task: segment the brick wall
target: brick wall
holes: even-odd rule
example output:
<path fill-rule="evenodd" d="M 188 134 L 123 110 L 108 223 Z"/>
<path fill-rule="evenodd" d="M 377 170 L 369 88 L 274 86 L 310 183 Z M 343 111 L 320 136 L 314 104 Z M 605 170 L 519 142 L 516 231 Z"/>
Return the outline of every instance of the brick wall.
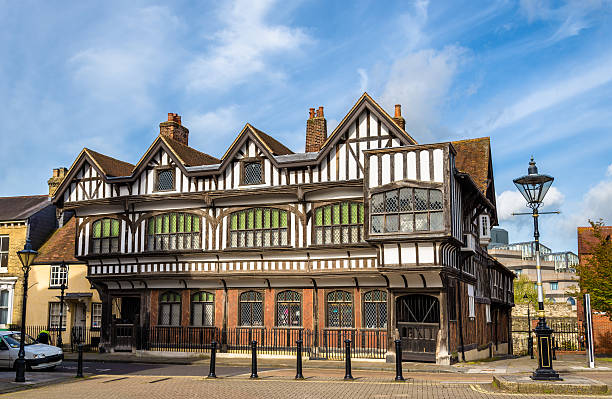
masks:
<path fill-rule="evenodd" d="M 7 273 L 1 273 L 0 277 L 16 277 L 19 279 L 15 282 L 13 294 L 13 301 L 12 324 L 21 324 L 21 318 L 23 291 L 23 276 L 22 265 L 16 252 L 23 249 L 25 244 L 27 229 L 26 225 L 20 225 L 18 226 L 0 226 L 0 235 L 9 235 L 9 248 Z"/>

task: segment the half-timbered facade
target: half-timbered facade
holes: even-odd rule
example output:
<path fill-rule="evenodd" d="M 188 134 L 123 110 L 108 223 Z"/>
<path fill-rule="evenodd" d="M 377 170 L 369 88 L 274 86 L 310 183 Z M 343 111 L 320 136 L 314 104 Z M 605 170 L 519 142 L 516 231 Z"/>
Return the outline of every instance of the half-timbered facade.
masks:
<path fill-rule="evenodd" d="M 103 303 L 101 345 L 104 350 L 117 349 L 116 326 L 185 326 L 220 329 L 300 329 L 314 332 L 313 346 L 319 346 L 322 332 L 350 331 L 354 333 L 381 332 L 389 359 L 393 358 L 393 339 L 402 338 L 404 358 L 449 363 L 452 359 L 465 360 L 508 351 L 510 314 L 512 303 L 512 274 L 485 253 L 490 225 L 496 224 L 495 196 L 489 138 L 420 145 L 406 132 L 398 105 L 393 119 L 365 93 L 328 137 L 322 107 L 311 111 L 307 122 L 306 153 L 296 153 L 248 123 L 220 159 L 188 147 L 188 131 L 175 113 L 160 125 L 160 134 L 135 166 L 86 149 L 79 154 L 53 200 L 62 208 L 76 211 L 76 256 L 88 263 L 88 278 L 99 291 Z"/>

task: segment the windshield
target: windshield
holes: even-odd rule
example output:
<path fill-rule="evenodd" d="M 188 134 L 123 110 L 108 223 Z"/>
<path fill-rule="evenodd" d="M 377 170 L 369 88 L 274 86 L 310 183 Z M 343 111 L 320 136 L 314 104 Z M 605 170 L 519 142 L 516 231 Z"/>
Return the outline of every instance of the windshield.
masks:
<path fill-rule="evenodd" d="M 11 347 L 14 348 L 18 348 L 20 344 L 20 333 L 12 333 L 3 336 L 4 341 Z M 26 346 L 35 344 L 36 342 L 33 338 L 27 335 L 25 335 L 24 343 Z"/>

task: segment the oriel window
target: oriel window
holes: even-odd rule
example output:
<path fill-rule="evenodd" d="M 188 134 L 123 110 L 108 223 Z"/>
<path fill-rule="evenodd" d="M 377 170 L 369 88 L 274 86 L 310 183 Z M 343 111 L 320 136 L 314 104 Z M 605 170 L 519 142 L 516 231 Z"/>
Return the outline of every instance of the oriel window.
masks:
<path fill-rule="evenodd" d="M 422 231 L 439 231 L 444 230 L 443 205 L 442 190 L 415 188 L 401 188 L 372 195 L 370 212 L 371 216 L 371 225 L 370 229 L 372 234 L 399 233 L 410 233 Z"/>

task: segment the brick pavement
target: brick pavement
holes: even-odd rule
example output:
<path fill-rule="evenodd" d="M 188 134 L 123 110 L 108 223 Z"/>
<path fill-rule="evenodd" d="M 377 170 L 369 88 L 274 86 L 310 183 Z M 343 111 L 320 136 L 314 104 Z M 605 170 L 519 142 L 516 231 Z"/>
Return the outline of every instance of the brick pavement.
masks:
<path fill-rule="evenodd" d="M 289 370 L 281 371 L 260 372 L 260 380 L 249 380 L 247 375 L 211 380 L 202 377 L 152 376 L 129 375 L 119 376 L 102 375 L 66 383 L 7 394 L 6 398 L 23 398 L 42 397 L 46 399 L 70 399 L 74 398 L 101 399 L 127 398 L 166 399 L 170 397 L 191 398 L 264 398 L 268 399 L 281 398 L 321 398 L 346 399 L 367 398 L 462 399 L 499 397 L 504 399 L 514 397 L 526 399 L 527 395 L 492 392 L 489 384 L 478 384 L 490 380 L 490 376 L 480 376 L 474 379 L 463 376 L 438 375 L 433 378 L 427 375 L 410 375 L 405 383 L 397 383 L 392 380 L 393 375 L 388 373 L 363 373 L 355 374 L 355 381 L 349 382 L 342 381 L 342 373 L 328 373 L 308 377 L 303 381 L 294 381 Z M 539 396 L 531 394 L 529 398 L 567 398 L 575 396 L 563 395 L 551 395 Z M 599 396 L 607 399 L 611 396 Z"/>

